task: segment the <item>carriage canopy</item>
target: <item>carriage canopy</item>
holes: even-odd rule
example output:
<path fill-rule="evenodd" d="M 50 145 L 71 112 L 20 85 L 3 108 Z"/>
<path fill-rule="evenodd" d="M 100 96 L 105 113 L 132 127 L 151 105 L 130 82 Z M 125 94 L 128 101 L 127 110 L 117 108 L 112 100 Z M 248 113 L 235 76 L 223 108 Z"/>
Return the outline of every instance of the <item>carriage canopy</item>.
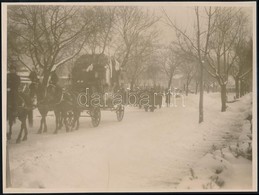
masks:
<path fill-rule="evenodd" d="M 81 56 L 76 60 L 76 61 L 74 66 L 72 70 L 72 85 L 78 89 L 85 89 L 86 87 L 90 88 L 94 86 L 98 89 L 105 85 L 113 86 L 115 85 L 119 85 L 120 66 L 116 59 L 113 57 L 108 56 L 104 54 L 86 54 Z"/>

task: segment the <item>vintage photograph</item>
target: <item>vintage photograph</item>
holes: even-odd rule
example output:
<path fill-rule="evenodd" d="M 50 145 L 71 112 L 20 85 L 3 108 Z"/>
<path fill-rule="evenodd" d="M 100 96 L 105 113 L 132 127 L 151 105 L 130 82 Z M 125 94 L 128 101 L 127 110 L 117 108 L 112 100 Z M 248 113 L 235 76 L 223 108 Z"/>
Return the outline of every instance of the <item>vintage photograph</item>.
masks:
<path fill-rule="evenodd" d="M 61 3 L 2 3 L 2 162 L 3 172 L 2 177 L 3 193 L 42 192 L 196 192 L 257 191 L 257 142 L 256 25 L 256 2 L 227 2 L 214 3 L 209 1 L 200 3 L 190 2 L 151 2 Z"/>

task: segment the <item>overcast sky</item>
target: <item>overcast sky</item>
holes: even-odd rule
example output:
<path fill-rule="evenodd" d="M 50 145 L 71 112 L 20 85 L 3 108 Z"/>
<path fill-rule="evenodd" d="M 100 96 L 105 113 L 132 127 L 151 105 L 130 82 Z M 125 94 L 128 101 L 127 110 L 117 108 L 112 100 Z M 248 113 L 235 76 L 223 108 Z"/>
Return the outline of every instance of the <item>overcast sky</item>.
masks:
<path fill-rule="evenodd" d="M 161 6 L 152 7 L 151 9 L 154 9 L 157 15 L 163 17 L 161 21 L 158 25 L 162 33 L 161 35 L 161 39 L 162 43 L 166 44 L 175 39 L 175 37 L 172 28 L 165 24 L 165 15 L 163 14 L 162 7 L 166 12 L 167 14 L 170 18 L 178 26 L 182 29 L 187 30 L 193 29 L 196 18 L 194 8 L 194 6 L 178 6 L 173 5 L 169 6 L 165 6 L 161 7 Z M 252 27 L 253 15 L 253 11 L 251 7 L 244 7 L 242 8 L 249 17 L 249 27 L 251 30 L 251 37 L 252 35 Z M 201 13 L 201 18 L 202 20 L 203 16 Z"/>

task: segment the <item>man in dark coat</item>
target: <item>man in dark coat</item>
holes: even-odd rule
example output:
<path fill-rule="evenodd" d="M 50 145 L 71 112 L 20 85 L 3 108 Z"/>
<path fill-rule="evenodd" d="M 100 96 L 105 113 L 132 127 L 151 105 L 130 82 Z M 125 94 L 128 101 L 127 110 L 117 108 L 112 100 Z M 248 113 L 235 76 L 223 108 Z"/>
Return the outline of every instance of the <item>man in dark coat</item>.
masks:
<path fill-rule="evenodd" d="M 9 70 L 11 71 L 7 74 L 7 91 L 8 105 L 12 106 L 14 111 L 17 112 L 18 106 L 18 91 L 21 81 L 20 77 L 17 75 L 16 71 L 16 67 L 13 65 L 12 65 Z"/>

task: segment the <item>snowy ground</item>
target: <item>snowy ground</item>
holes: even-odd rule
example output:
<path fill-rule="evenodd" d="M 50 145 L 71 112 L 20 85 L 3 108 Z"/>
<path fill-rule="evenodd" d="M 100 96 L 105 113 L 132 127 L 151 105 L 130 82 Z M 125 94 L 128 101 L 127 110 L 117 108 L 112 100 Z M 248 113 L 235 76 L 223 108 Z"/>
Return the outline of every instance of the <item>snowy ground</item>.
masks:
<path fill-rule="evenodd" d="M 251 94 L 246 95 L 239 101 L 230 104 L 226 113 L 220 113 L 220 93 L 205 94 L 204 107 L 204 123 L 198 125 L 198 96 L 192 94 L 185 98 L 185 108 L 181 104 L 180 99 L 177 99 L 178 107 L 162 108 L 152 113 L 132 107 L 127 107 L 123 121 L 117 123 L 115 113 L 103 110 L 100 127 L 92 128 L 89 118 L 81 118 L 80 129 L 67 134 L 63 128 L 58 135 L 53 135 L 54 125 L 54 118 L 50 116 L 47 119 L 49 129 L 47 133 L 40 135 L 36 133 L 39 126 L 39 118 L 36 112 L 34 127 L 29 130 L 28 140 L 19 144 L 15 144 L 19 122 L 15 125 L 12 140 L 8 143 L 10 159 L 12 190 L 20 191 L 25 190 L 76 191 L 167 191 L 216 189 L 229 190 L 248 190 L 255 189 L 252 183 L 252 161 L 242 157 L 236 158 L 228 148 L 240 142 L 242 133 L 250 127 L 245 119 L 251 112 Z"/>

